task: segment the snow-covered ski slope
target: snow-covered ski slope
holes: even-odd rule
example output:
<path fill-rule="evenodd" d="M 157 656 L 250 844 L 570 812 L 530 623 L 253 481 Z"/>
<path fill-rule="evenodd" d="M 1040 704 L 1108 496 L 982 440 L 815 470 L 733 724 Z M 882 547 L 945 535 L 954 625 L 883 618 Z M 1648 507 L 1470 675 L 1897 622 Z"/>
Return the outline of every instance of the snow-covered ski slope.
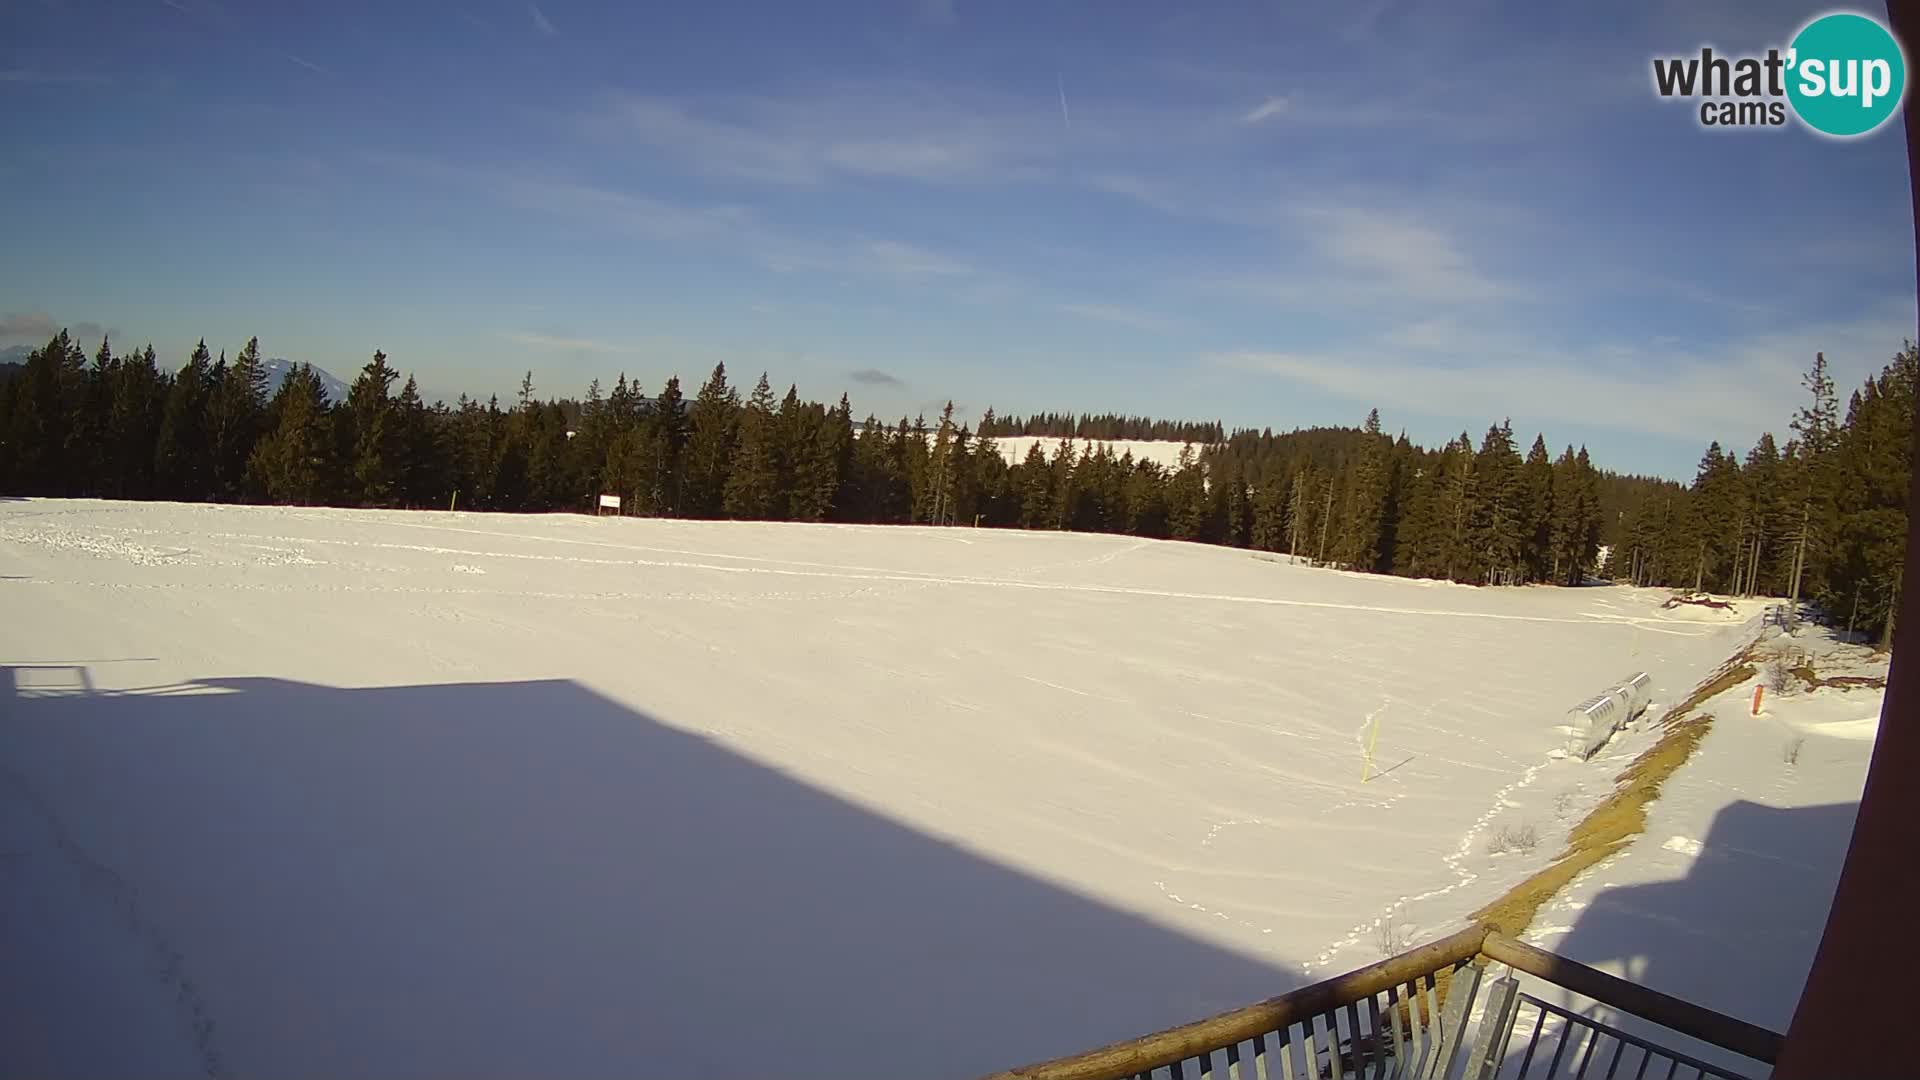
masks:
<path fill-rule="evenodd" d="M 1181 450 L 1190 444 L 1167 440 L 1095 440 L 1077 439 L 1072 442 L 1076 455 L 1084 456 L 1103 446 L 1117 457 L 1130 453 L 1136 462 L 1150 461 L 1167 468 L 1177 467 Z M 999 436 L 995 441 L 1000 452 L 1010 464 L 1024 461 L 1031 448 L 1037 444 L 1045 457 L 1050 461 L 1056 456 L 1061 440 L 1057 437 L 1033 436 Z M 1196 459 L 1205 446 L 1195 442 L 1191 447 Z"/>
<path fill-rule="evenodd" d="M 1093 535 L 30 500 L 0 505 L 0 930 L 0 1072 L 41 1074 L 966 1076 L 1163 1027 L 1375 960 L 1389 935 L 1427 938 L 1545 862 L 1621 763 L 1556 759 L 1564 710 L 1631 670 L 1651 671 L 1656 705 L 1674 702 L 1754 633 L 1753 612 L 1660 611 L 1661 593 L 1620 589 L 1482 589 L 1310 569 L 1244 551 Z M 1538 850 L 1490 856 L 1492 831 L 1533 824 Z M 1374 777 L 1362 783 L 1363 755 L 1375 722 Z"/>

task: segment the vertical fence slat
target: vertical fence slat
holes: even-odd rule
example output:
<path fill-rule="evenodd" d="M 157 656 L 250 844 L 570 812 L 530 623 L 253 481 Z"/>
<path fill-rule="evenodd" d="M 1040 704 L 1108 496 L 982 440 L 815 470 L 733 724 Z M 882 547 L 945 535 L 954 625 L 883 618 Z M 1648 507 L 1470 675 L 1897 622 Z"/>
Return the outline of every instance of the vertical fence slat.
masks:
<path fill-rule="evenodd" d="M 1321 1076 L 1318 1051 L 1318 1015 L 1306 1019 L 1302 1025 L 1303 1033 L 1304 1062 L 1307 1077 L 1314 1078 Z"/>
<path fill-rule="evenodd" d="M 1363 1030 L 1358 1002 L 1350 1002 L 1345 1008 L 1349 1030 L 1349 1064 L 1358 1080 L 1367 1080 L 1368 1076 L 1367 1064 L 1372 1056 L 1366 1050 L 1363 1040 Z"/>
<path fill-rule="evenodd" d="M 1267 1037 L 1264 1033 L 1254 1036 L 1253 1044 L 1255 1080 L 1270 1080 L 1267 1061 Z"/>
<path fill-rule="evenodd" d="M 1389 987 L 1386 992 L 1388 1021 L 1394 1042 L 1396 1067 L 1393 1074 L 1395 1078 L 1407 1076 L 1407 1064 L 1411 1059 L 1411 1036 L 1403 1030 L 1400 1015 L 1401 1003 L 1396 987 Z"/>
<path fill-rule="evenodd" d="M 1428 1026 L 1425 1021 L 1426 1010 L 1419 983 L 1417 979 L 1407 983 L 1407 1018 L 1412 1037 L 1412 1050 L 1409 1057 L 1410 1067 L 1406 1072 L 1409 1077 L 1418 1077 L 1424 1067 L 1430 1042 Z"/>
<path fill-rule="evenodd" d="M 1590 1063 L 1602 1037 L 1602 1033 L 1596 1029 L 1592 1033 L 1585 1050 L 1581 1057 L 1580 1062 L 1574 1073 L 1577 1080 L 1583 1080 Z"/>
<path fill-rule="evenodd" d="M 1627 1045 L 1624 1040 L 1616 1039 L 1616 1044 L 1613 1056 L 1603 1080 L 1613 1080 L 1620 1064 L 1623 1052 Z"/>
<path fill-rule="evenodd" d="M 1240 1080 L 1241 1043 L 1237 1041 L 1226 1046 L 1226 1072 L 1227 1080 Z"/>
<path fill-rule="evenodd" d="M 1386 1028 L 1382 1021 L 1379 1008 L 1378 995 L 1370 995 L 1365 999 L 1374 1049 L 1374 1056 L 1378 1066 L 1374 1074 L 1376 1080 L 1391 1080 L 1391 1068 L 1397 1054 L 1397 1045 L 1389 1047 L 1385 1042 Z"/>
<path fill-rule="evenodd" d="M 1281 1065 L 1282 1080 L 1296 1080 L 1293 1047 L 1296 1040 L 1292 1037 L 1293 1031 L 1293 1025 L 1289 1025 L 1286 1029 L 1282 1029 L 1276 1049 Z"/>
<path fill-rule="evenodd" d="M 1530 1069 L 1532 1060 L 1538 1047 L 1538 1042 L 1546 1014 L 1545 1011 L 1536 1007 L 1537 1012 L 1535 1026 L 1528 1040 L 1527 1050 L 1522 1060 L 1517 1080 L 1524 1080 Z"/>
<path fill-rule="evenodd" d="M 1435 1063 L 1425 1075 L 1442 1080 L 1450 1074 L 1462 1043 L 1469 1011 L 1476 996 L 1482 972 L 1478 967 L 1466 966 L 1456 969 L 1450 982 L 1447 997 L 1441 1009 L 1441 1040 Z"/>

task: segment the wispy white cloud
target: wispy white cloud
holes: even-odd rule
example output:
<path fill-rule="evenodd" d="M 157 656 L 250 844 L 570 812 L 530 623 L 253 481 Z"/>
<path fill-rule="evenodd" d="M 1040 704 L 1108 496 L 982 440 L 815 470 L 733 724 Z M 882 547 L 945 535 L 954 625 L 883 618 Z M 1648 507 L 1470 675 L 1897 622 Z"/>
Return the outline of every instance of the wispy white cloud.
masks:
<path fill-rule="evenodd" d="M 1242 119 L 1245 124 L 1258 124 L 1286 112 L 1290 107 L 1289 99 L 1282 96 L 1272 96 L 1246 113 Z"/>
<path fill-rule="evenodd" d="M 532 24 L 536 31 L 544 36 L 551 37 L 558 36 L 558 31 L 541 8 L 536 4 L 529 4 L 528 9 Z"/>
<path fill-rule="evenodd" d="M 507 340 L 531 348 L 575 353 L 610 354 L 631 354 L 639 351 L 638 346 L 626 345 L 590 338 L 529 332 L 512 332 L 504 335 Z"/>
<path fill-rule="evenodd" d="M 755 255 L 762 265 L 779 272 L 816 271 L 865 274 L 900 279 L 956 278 L 971 275 L 975 271 L 963 261 L 911 244 L 893 240 L 867 239 L 839 242 L 794 238 L 776 242 Z"/>
<path fill-rule="evenodd" d="M 1448 230 L 1399 215 L 1360 207 L 1328 207 L 1305 210 L 1305 220 L 1320 251 L 1331 260 L 1372 277 L 1399 294 L 1426 300 L 1473 302 L 1511 298 L 1523 291 L 1517 284 L 1494 279 L 1479 268 Z"/>
<path fill-rule="evenodd" d="M 330 74 L 327 68 L 290 52 L 284 54 L 290 62 L 310 71 L 321 74 Z"/>
<path fill-rule="evenodd" d="M 685 238 L 741 232 L 755 225 L 749 212 L 737 206 L 686 204 L 608 188 L 562 180 L 506 175 L 483 178 L 482 183 L 505 201 L 524 208 L 590 220 L 599 224 L 658 238 Z"/>
<path fill-rule="evenodd" d="M 707 175 L 778 184 L 817 184 L 834 177 L 870 177 L 937 182 L 973 181 L 1014 175 L 1053 151 L 999 120 L 947 104 L 937 105 L 903 99 L 902 94 L 873 90 L 854 97 L 815 98 L 807 101 L 750 98 L 695 107 L 675 100 L 626 97 L 587 117 L 588 129 L 617 141 L 631 141 Z"/>
<path fill-rule="evenodd" d="M 1064 303 L 1057 306 L 1059 310 L 1084 318 L 1149 331 L 1166 331 L 1173 325 L 1166 318 L 1147 311 L 1117 305 L 1098 303 Z"/>
<path fill-rule="evenodd" d="M 1451 321 L 1419 323 L 1383 334 L 1378 341 L 1322 351 L 1245 349 L 1210 355 L 1211 364 L 1299 383 L 1346 400 L 1430 416 L 1513 418 L 1517 427 L 1529 428 L 1557 422 L 1745 447 L 1764 430 L 1780 431 L 1801 399 L 1800 376 L 1817 350 L 1825 352 L 1843 389 L 1879 369 L 1911 331 L 1915 316 L 1911 298 L 1871 306 L 1852 320 L 1817 323 L 1690 347 L 1653 339 L 1569 348 L 1553 338 L 1512 333 L 1475 336 Z M 1401 359 L 1407 342 L 1417 342 L 1432 349 L 1421 359 Z"/>

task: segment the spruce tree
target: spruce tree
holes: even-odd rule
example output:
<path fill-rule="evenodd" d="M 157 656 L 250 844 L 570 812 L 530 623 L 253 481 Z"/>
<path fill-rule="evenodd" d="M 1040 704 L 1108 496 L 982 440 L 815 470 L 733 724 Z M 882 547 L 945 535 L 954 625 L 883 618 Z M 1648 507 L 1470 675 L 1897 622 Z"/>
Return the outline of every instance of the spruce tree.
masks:
<path fill-rule="evenodd" d="M 686 471 L 686 453 L 689 429 L 687 411 L 677 375 L 668 379 L 654 403 L 650 420 L 655 447 L 653 456 L 654 478 L 651 502 L 656 512 L 671 515 L 681 515 Z"/>
<path fill-rule="evenodd" d="M 108 487 L 115 497 L 138 499 L 154 498 L 155 451 L 168 395 L 168 386 L 157 366 L 155 351 L 150 344 L 121 358 L 110 377 L 114 383 L 105 437 L 107 454 L 113 465 Z"/>
<path fill-rule="evenodd" d="M 729 465 L 733 458 L 740 408 L 737 392 L 728 383 L 723 361 L 716 366 L 688 411 L 689 432 L 686 447 L 686 471 L 682 489 L 682 513 L 687 517 L 708 518 L 716 516 L 722 509 Z"/>
<path fill-rule="evenodd" d="M 1390 476 L 1388 459 L 1391 445 L 1381 431 L 1378 409 L 1369 412 L 1363 427 L 1364 439 L 1349 482 L 1346 507 L 1336 561 L 1350 569 L 1370 571 L 1375 570 L 1379 559 Z"/>
<path fill-rule="evenodd" d="M 1552 462 L 1542 433 L 1536 435 L 1522 468 L 1523 516 L 1523 561 L 1528 581 L 1552 581 L 1552 523 L 1554 511 L 1554 475 Z"/>
<path fill-rule="evenodd" d="M 209 450 L 216 498 L 229 501 L 245 498 L 244 482 L 247 464 L 255 443 L 261 434 L 261 426 L 268 395 L 267 380 L 260 355 L 258 337 L 252 337 L 243 348 L 235 361 L 218 373 L 208 405 Z"/>
<path fill-rule="evenodd" d="M 1910 507 L 1916 381 L 1920 381 L 1920 355 L 1909 341 L 1877 377 L 1869 379 L 1853 397 L 1835 448 L 1834 488 L 1834 550 L 1819 599 L 1830 622 L 1847 624 L 1888 648 L 1892 643 L 1904 567 Z"/>
<path fill-rule="evenodd" d="M 399 374 L 386 363 L 386 353 L 377 350 L 350 387 L 345 409 L 345 420 L 351 432 L 350 470 L 357 504 L 367 506 L 389 506 L 394 499 L 397 460 L 391 386 Z"/>
<path fill-rule="evenodd" d="M 1191 442 L 1183 445 L 1174 474 L 1169 482 L 1167 499 L 1168 527 L 1173 540 L 1201 541 L 1207 529 L 1209 512 L 1204 472 L 1196 457 Z"/>
<path fill-rule="evenodd" d="M 324 385 L 310 366 L 301 363 L 289 372 L 266 409 L 274 419 L 273 426 L 251 450 L 248 468 L 248 478 L 274 502 L 308 506 L 323 501 L 334 469 L 326 423 L 328 407 Z"/>
<path fill-rule="evenodd" d="M 165 406 L 155 449 L 155 484 L 163 497 L 183 501 L 200 501 L 208 498 L 210 486 L 209 444 L 204 425 L 207 401 L 210 396 L 211 355 L 203 339 L 197 345 L 188 361 L 174 377 Z"/>
<path fill-rule="evenodd" d="M 780 490 L 777 451 L 778 432 L 775 426 L 775 402 L 765 373 L 763 372 L 739 418 L 734 449 L 723 492 L 723 510 L 730 517 L 738 519 L 766 520 L 773 517 Z"/>
<path fill-rule="evenodd" d="M 1053 520 L 1053 498 L 1055 486 L 1045 454 L 1037 440 L 1028 446 L 1027 454 L 1017 468 L 1015 477 L 1021 496 L 1021 511 L 1019 524 L 1026 529 L 1048 528 Z"/>
<path fill-rule="evenodd" d="M 1833 536 L 1836 452 L 1839 436 L 1839 419 L 1834 387 L 1823 353 L 1816 353 L 1814 363 L 1802 381 L 1811 401 L 1799 409 L 1791 425 L 1797 436 L 1798 449 L 1792 470 L 1796 482 L 1799 520 L 1793 527 L 1794 562 L 1789 581 L 1789 596 L 1795 600 L 1821 592 Z"/>

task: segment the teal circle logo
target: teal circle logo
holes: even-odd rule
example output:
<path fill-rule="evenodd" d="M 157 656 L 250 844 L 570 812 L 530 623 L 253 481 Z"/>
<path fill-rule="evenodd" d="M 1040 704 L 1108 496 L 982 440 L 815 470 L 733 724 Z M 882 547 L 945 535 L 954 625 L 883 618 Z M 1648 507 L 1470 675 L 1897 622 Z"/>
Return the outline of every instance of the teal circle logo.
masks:
<path fill-rule="evenodd" d="M 1846 138 L 1874 131 L 1896 111 L 1904 97 L 1906 65 L 1902 48 L 1885 27 L 1867 16 L 1840 11 L 1814 19 L 1798 32 L 1789 47 L 1787 95 L 1796 114 L 1809 126 L 1824 135 Z"/>

